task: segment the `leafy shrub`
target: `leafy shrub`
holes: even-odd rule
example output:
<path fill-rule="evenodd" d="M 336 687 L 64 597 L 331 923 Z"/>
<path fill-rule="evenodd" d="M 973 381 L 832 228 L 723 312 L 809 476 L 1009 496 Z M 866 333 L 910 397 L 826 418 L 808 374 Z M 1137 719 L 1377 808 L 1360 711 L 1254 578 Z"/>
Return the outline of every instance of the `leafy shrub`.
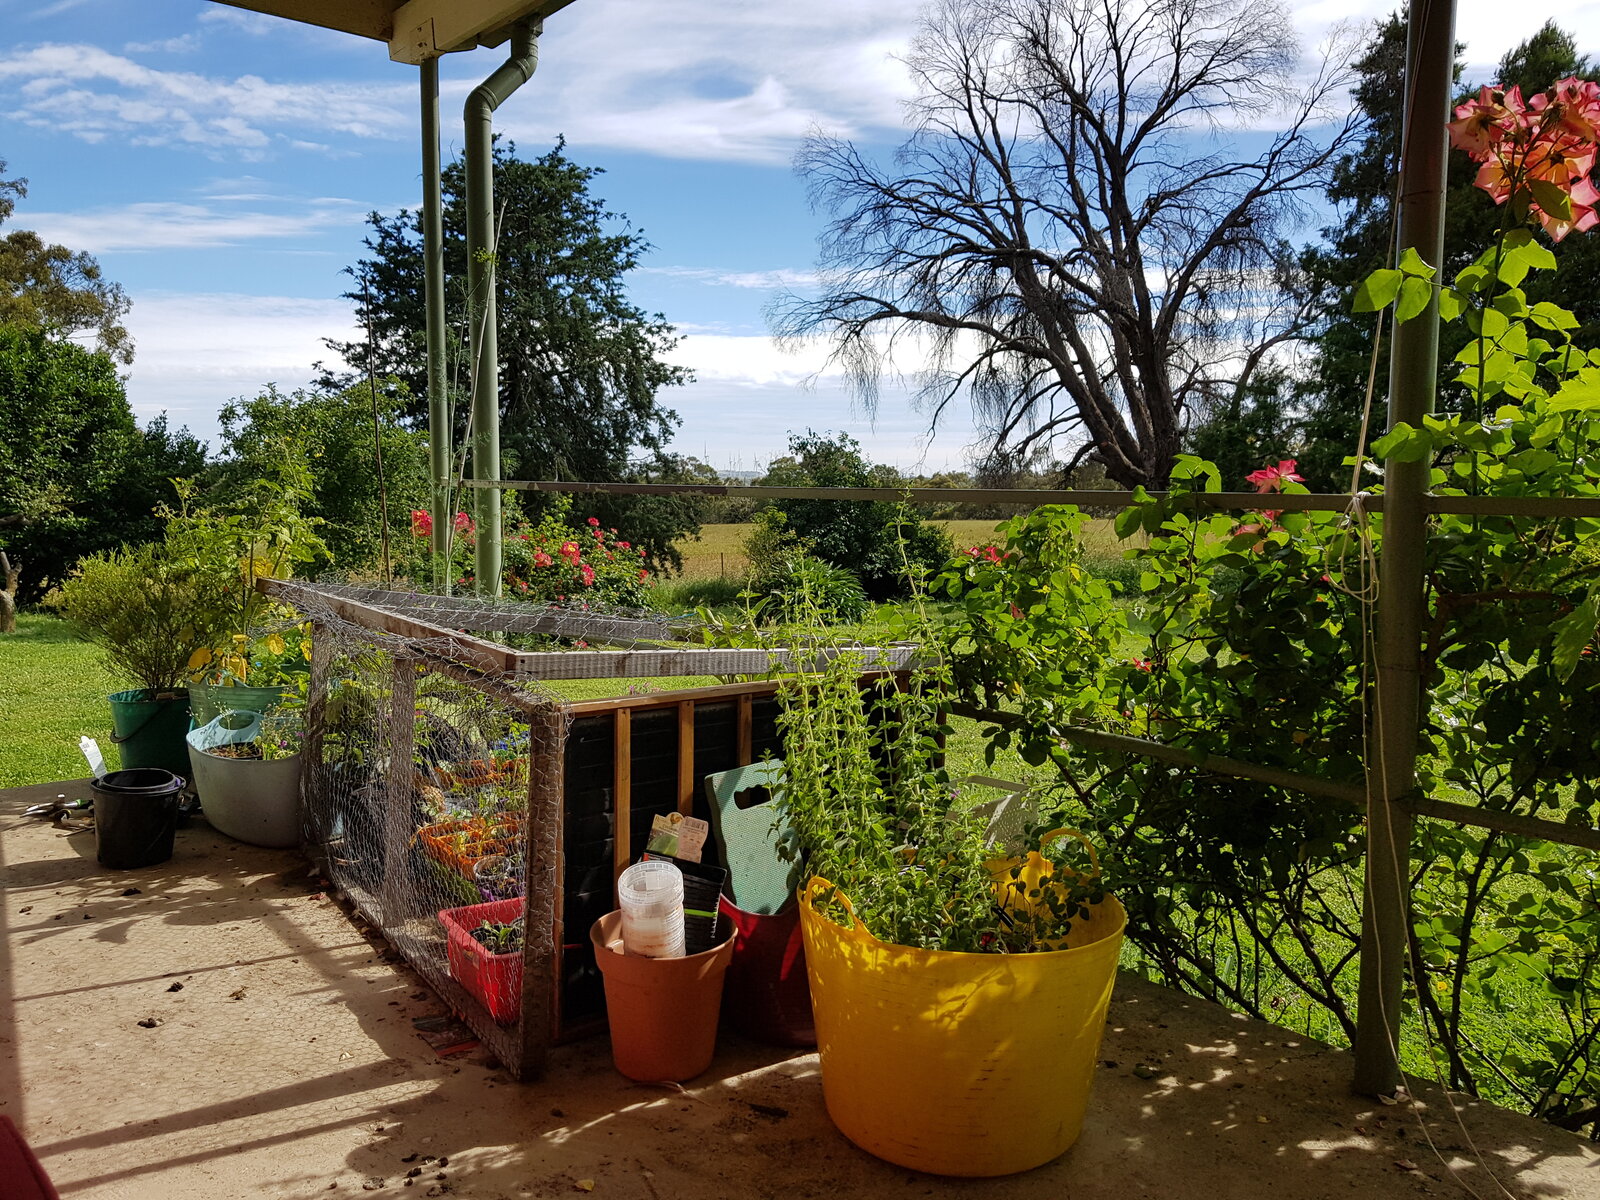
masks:
<path fill-rule="evenodd" d="M 869 603 L 860 581 L 854 573 L 810 555 L 799 553 L 779 560 L 752 590 L 767 602 L 762 610 L 762 617 L 786 622 L 859 623 L 866 614 Z"/>
<path fill-rule="evenodd" d="M 788 527 L 804 544 L 808 552 L 829 563 L 856 572 L 869 599 L 886 600 L 907 596 L 912 592 L 914 575 L 938 573 L 954 551 L 949 536 L 940 528 L 926 524 L 909 504 L 885 502 L 864 503 L 798 499 L 774 501 L 774 507 L 784 515 Z M 764 485 L 861 488 L 898 488 L 906 486 L 898 472 L 885 465 L 868 464 L 854 439 L 842 433 L 832 437 L 811 432 L 789 437 L 790 455 L 775 461 L 762 481 Z"/>
<path fill-rule="evenodd" d="M 900 945 L 963 952 L 1015 953 L 1053 948 L 1088 904 L 1103 898 L 1097 879 L 1089 875 L 1071 887 L 1065 874 L 1036 893 L 1024 893 L 1015 872 L 995 871 L 984 818 L 956 805 L 944 758 L 950 678 L 940 665 L 914 671 L 904 685 L 862 686 L 860 675 L 878 665 L 861 654 L 841 653 L 824 667 L 782 680 L 779 724 L 786 737 L 781 806 L 789 829 L 783 854 L 804 860 L 806 872 L 836 885 L 852 903 L 855 916 L 877 938 Z M 814 901 L 849 923 L 828 894 Z M 1051 858 L 1063 866 L 1062 846 L 1050 847 Z"/>
<path fill-rule="evenodd" d="M 79 634 L 102 649 L 109 671 L 153 694 L 176 690 L 183 685 L 191 655 L 208 647 L 223 635 L 215 615 L 225 610 L 228 598 L 227 585 L 216 574 L 177 559 L 161 544 L 148 545 L 86 557 L 47 603 L 59 609 Z"/>

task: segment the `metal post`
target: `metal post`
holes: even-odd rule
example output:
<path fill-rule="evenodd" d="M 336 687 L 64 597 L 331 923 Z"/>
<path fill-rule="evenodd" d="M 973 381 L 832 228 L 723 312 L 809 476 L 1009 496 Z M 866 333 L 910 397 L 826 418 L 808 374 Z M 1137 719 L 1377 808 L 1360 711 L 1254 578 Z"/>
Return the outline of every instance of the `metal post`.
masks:
<path fill-rule="evenodd" d="M 1405 803 L 1414 789 L 1421 703 L 1420 650 L 1425 601 L 1423 582 L 1429 462 L 1385 463 L 1385 501 L 1377 610 L 1374 751 L 1367 765 L 1368 833 L 1355 1056 L 1355 1089 L 1363 1094 L 1388 1095 L 1400 1085 L 1399 1046 L 1409 914 L 1409 868 L 1413 821 Z M 1454 0 L 1413 0 L 1410 12 L 1397 245 L 1400 252 L 1412 247 L 1429 264 L 1442 267 L 1446 140 L 1454 65 Z M 1438 314 L 1435 300 L 1424 313 L 1396 328 L 1391 353 L 1389 426 L 1419 423 L 1432 408 L 1437 384 Z"/>
<path fill-rule="evenodd" d="M 438 59 L 433 57 L 420 66 L 423 194 L 422 218 L 423 252 L 425 269 L 426 369 L 430 459 L 433 573 L 434 591 L 448 596 L 454 579 L 447 557 L 450 542 L 452 513 L 451 492 L 453 425 L 446 388 L 443 235 L 438 89 Z"/>
<path fill-rule="evenodd" d="M 510 58 L 470 94 L 464 111 L 467 214 L 469 318 L 472 349 L 472 475 L 475 480 L 497 480 L 500 472 L 499 389 L 496 296 L 493 160 L 492 149 L 493 115 L 497 107 L 534 74 L 537 64 L 537 38 L 543 22 L 517 24 L 512 34 Z M 488 487 L 478 495 L 475 558 L 476 591 L 481 595 L 498 596 L 501 590 L 502 540 L 500 491 Z"/>

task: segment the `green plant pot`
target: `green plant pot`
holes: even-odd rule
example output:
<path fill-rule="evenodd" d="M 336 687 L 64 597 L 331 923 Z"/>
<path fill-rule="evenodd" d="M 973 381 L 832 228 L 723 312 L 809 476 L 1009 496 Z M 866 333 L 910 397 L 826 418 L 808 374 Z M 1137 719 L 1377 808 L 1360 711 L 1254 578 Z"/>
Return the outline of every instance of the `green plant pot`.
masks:
<path fill-rule="evenodd" d="M 207 725 L 226 711 L 245 712 L 265 714 L 282 702 L 286 690 L 284 686 L 262 687 L 240 686 L 235 685 L 225 686 L 197 684 L 189 687 L 190 706 L 195 727 Z"/>
<path fill-rule="evenodd" d="M 190 725 L 190 697 L 179 690 L 153 695 L 144 688 L 113 693 L 108 697 L 112 715 L 112 742 L 118 746 L 122 769 L 153 768 L 169 771 L 182 778 L 188 778 L 190 767 L 185 738 Z"/>

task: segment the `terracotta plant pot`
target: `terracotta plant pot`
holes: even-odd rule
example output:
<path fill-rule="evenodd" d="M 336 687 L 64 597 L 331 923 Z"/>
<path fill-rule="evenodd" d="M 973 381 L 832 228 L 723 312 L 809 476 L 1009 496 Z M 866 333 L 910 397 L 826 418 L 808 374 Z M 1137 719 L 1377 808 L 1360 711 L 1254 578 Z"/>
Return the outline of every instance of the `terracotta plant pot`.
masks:
<path fill-rule="evenodd" d="M 603 975 L 614 1065 L 623 1075 L 641 1082 L 681 1082 L 698 1076 L 710 1066 L 713 1056 L 725 973 L 733 952 L 734 934 L 706 952 L 679 958 L 654 959 L 622 953 L 621 914 L 615 911 L 599 919 L 590 930 L 596 961 Z"/>

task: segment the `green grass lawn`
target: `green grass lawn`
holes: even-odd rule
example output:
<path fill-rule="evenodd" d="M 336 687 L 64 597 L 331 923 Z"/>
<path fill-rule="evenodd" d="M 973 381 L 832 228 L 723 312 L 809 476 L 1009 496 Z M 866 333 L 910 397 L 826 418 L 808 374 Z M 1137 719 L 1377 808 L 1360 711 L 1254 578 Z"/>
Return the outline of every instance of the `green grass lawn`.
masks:
<path fill-rule="evenodd" d="M 121 687 L 102 667 L 97 649 L 76 639 L 61 620 L 44 614 L 21 614 L 16 635 L 0 638 L 0 787 L 16 787 L 84 776 L 88 772 L 76 743 L 84 733 L 96 738 L 112 770 L 118 765 L 117 751 L 110 741 L 110 715 L 105 696 Z M 952 775 L 960 779 L 973 773 L 1020 780 L 1037 773 L 1013 754 L 1007 754 L 991 768 L 983 760 L 983 747 L 976 723 L 958 720 L 948 753 Z M 674 679 L 613 679 L 552 681 L 548 686 L 570 701 L 713 685 L 716 679 L 701 677 Z"/>
<path fill-rule="evenodd" d="M 77 745 L 80 735 L 95 736 L 110 767 L 115 768 L 119 757 L 110 742 L 110 711 L 105 697 L 122 687 L 103 669 L 98 649 L 73 637 L 63 621 L 47 615 L 20 613 L 17 633 L 0 637 L 0 787 L 15 787 L 86 776 L 88 770 Z"/>

